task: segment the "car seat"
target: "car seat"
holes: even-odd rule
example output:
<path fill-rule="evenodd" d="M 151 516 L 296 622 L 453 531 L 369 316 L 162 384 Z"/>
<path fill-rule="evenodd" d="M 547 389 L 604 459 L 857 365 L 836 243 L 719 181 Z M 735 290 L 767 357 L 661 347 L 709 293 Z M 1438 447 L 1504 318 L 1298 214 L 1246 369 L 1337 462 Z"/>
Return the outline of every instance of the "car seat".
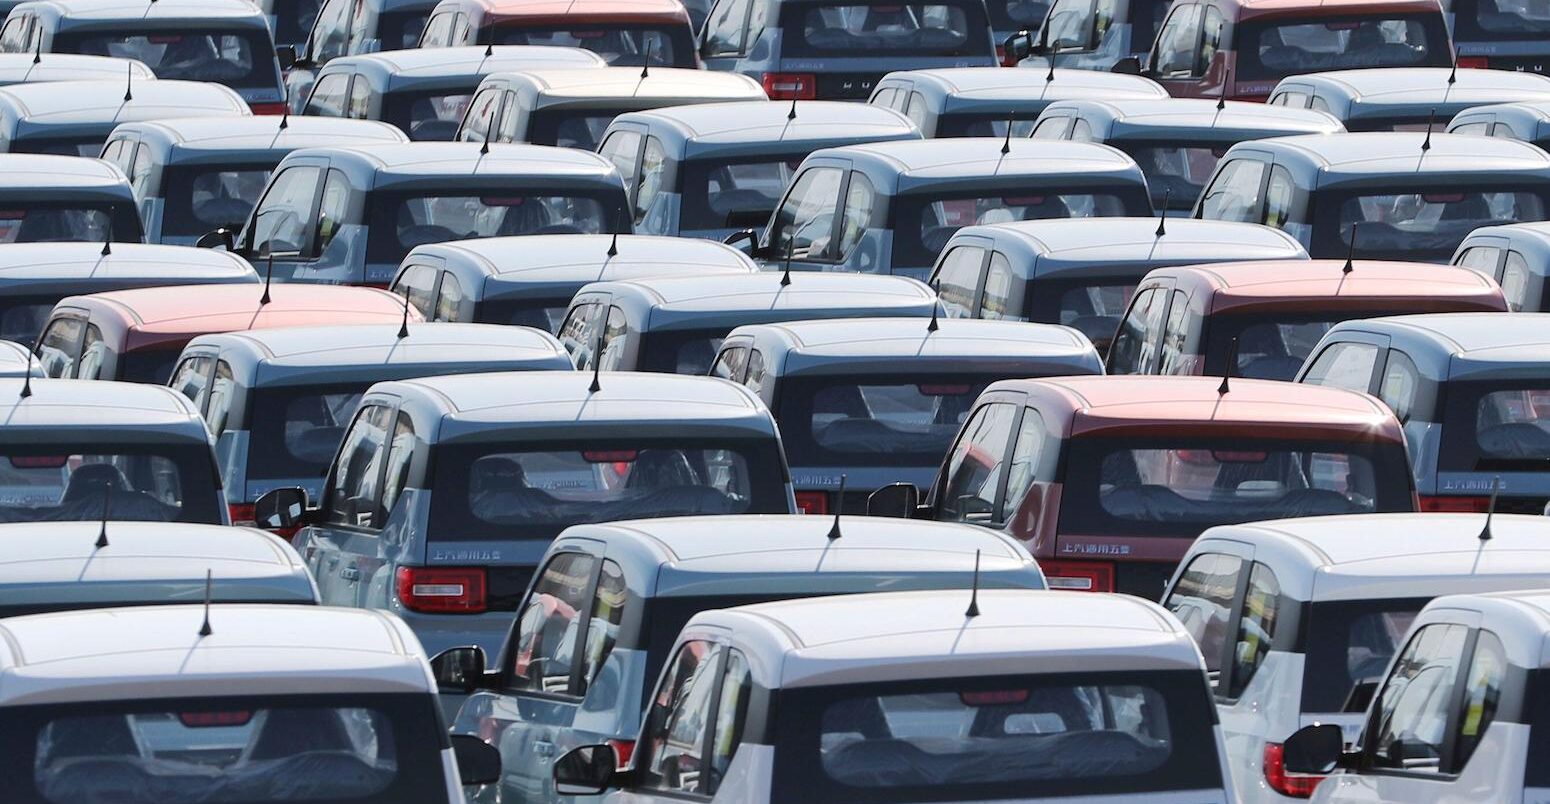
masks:
<path fill-rule="evenodd" d="M 119 468 L 109 463 L 94 463 L 81 466 L 71 473 L 65 490 L 61 498 L 61 505 L 75 504 L 102 499 L 105 485 L 115 494 L 129 492 L 129 485 L 126 478 Z"/>
<path fill-rule="evenodd" d="M 246 761 L 260 761 L 286 758 L 304 753 L 326 751 L 354 752 L 354 747 L 338 713 L 331 709 L 313 709 L 287 708 L 268 711 L 245 756 Z"/>
<path fill-rule="evenodd" d="M 702 485 L 698 475 L 683 452 L 676 449 L 654 449 L 641 452 L 632 466 L 625 483 L 625 489 L 652 490 Z"/>

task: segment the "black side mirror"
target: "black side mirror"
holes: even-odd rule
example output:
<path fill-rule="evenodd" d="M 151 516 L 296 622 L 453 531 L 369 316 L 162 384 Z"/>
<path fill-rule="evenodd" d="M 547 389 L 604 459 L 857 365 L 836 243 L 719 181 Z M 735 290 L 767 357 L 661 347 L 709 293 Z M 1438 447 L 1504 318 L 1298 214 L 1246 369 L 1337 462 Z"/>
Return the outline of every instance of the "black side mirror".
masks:
<path fill-rule="evenodd" d="M 1003 42 L 1003 62 L 1005 66 L 1014 66 L 1023 59 L 1035 54 L 1037 47 L 1035 43 L 1033 34 L 1027 29 L 1021 29 Z"/>
<path fill-rule="evenodd" d="M 903 518 L 911 518 L 919 507 L 920 491 L 914 484 L 899 482 L 885 486 L 871 493 L 867 500 L 867 515 L 872 516 Z"/>
<path fill-rule="evenodd" d="M 297 64 L 298 58 L 296 49 L 294 45 L 282 45 L 275 48 L 275 52 L 279 65 L 282 70 L 289 70 Z"/>
<path fill-rule="evenodd" d="M 222 248 L 228 251 L 234 251 L 235 233 L 232 228 L 222 227 L 202 235 L 196 242 L 195 247 L 207 249 Z"/>
<path fill-rule="evenodd" d="M 486 671 L 486 657 L 482 648 L 475 646 L 461 646 L 448 649 L 438 654 L 429 661 L 433 674 L 442 693 L 458 695 L 471 693 L 479 687 Z"/>
<path fill-rule="evenodd" d="M 734 247 L 751 256 L 757 256 L 759 251 L 759 234 L 754 228 L 746 228 L 728 235 L 723 239 L 723 243 Z"/>
<path fill-rule="evenodd" d="M 592 795 L 601 794 L 611 786 L 614 781 L 617 767 L 617 757 L 613 748 L 604 744 L 580 746 L 561 756 L 553 765 L 553 778 L 556 784 L 556 794 L 563 796 Z"/>
<path fill-rule="evenodd" d="M 1284 766 L 1288 772 L 1305 774 L 1327 775 L 1340 767 L 1344 751 L 1344 739 L 1342 729 L 1336 724 L 1316 724 L 1302 728 L 1287 738 L 1283 745 Z"/>
<path fill-rule="evenodd" d="M 1111 67 L 1110 72 L 1120 74 L 1141 75 L 1142 73 L 1140 61 L 1138 57 L 1131 56 L 1120 59 Z"/>
<path fill-rule="evenodd" d="M 255 502 L 254 511 L 255 521 L 259 527 L 272 530 L 294 528 L 303 524 L 306 518 L 308 499 L 306 491 L 295 486 L 270 490 Z"/>
<path fill-rule="evenodd" d="M 475 735 L 453 734 L 450 739 L 462 785 L 478 785 L 491 784 L 500 780 L 502 763 L 500 751 Z"/>

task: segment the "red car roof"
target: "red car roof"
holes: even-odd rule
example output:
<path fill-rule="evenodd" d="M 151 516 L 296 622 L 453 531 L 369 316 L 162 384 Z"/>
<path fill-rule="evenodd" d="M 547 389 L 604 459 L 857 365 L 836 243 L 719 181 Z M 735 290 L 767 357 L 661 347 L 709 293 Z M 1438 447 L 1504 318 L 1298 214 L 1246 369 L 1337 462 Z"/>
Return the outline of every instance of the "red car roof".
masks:
<path fill-rule="evenodd" d="M 1426 13 L 1442 14 L 1442 8 L 1436 0 L 1219 0 L 1222 6 L 1229 8 L 1237 5 L 1237 19 L 1245 20 L 1269 17 L 1307 18 L 1356 15 L 1371 15 L 1375 16 Z"/>
<path fill-rule="evenodd" d="M 1210 299 L 1209 313 L 1250 310 L 1267 312 L 1286 311 L 1310 312 L 1347 310 L 1407 312 L 1480 311 L 1507 311 L 1507 302 L 1496 282 L 1474 271 L 1451 266 L 1408 262 L 1355 260 L 1349 274 L 1344 271 L 1345 260 L 1282 261 L 1278 260 L 1186 266 L 1156 272 L 1175 276 L 1177 288 L 1193 295 L 1202 294 Z"/>
<path fill-rule="evenodd" d="M 607 21 L 620 22 L 664 22 L 689 24 L 689 15 L 680 0 L 480 0 L 486 12 L 485 22 L 504 23 L 508 22 L 555 23 L 565 24 Z"/>

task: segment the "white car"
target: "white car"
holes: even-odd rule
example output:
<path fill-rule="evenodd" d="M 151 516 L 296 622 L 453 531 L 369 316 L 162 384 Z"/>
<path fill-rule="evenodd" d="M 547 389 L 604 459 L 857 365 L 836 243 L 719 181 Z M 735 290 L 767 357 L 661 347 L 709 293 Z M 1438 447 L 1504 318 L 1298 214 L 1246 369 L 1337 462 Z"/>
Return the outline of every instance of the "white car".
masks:
<path fill-rule="evenodd" d="M 560 795 L 597 794 L 610 787 L 609 804 L 665 804 L 689 799 L 740 804 L 1035 801 L 1204 804 L 1234 801 L 1200 655 L 1180 623 L 1156 605 L 1128 596 L 1021 590 L 962 590 L 867 594 L 760 604 L 698 614 L 683 628 L 655 689 L 629 768 L 617 771 L 615 750 L 604 744 L 579 747 L 557 760 L 554 775 Z"/>
<path fill-rule="evenodd" d="M 1355 741 L 1369 700 L 1416 615 L 1433 597 L 1550 585 L 1550 519 L 1532 516 L 1496 515 L 1491 520 L 1489 540 L 1480 540 L 1486 517 L 1476 514 L 1401 513 L 1301 518 L 1211 528 L 1194 543 L 1170 585 L 1163 602 L 1196 638 L 1210 672 L 1237 792 L 1244 802 L 1287 802 L 1311 796 L 1321 777 L 1289 773 L 1286 739 L 1303 726 L 1318 723 L 1341 726 L 1346 743 Z M 1384 801 L 1432 801 L 1430 797 L 1397 796 Z"/>
<path fill-rule="evenodd" d="M 1550 746 L 1550 656 L 1544 649 L 1550 637 L 1550 590 L 1438 597 L 1418 615 L 1401 653 L 1384 680 L 1367 715 L 1361 745 L 1343 749 L 1343 737 L 1333 724 L 1307 726 L 1286 741 L 1288 765 L 1313 774 L 1343 768 L 1317 787 L 1314 802 L 1468 802 L 1475 804 L 1536 804 L 1550 800 L 1550 767 L 1544 761 Z"/>
<path fill-rule="evenodd" d="M 491 781 L 500 774 L 498 753 L 475 737 L 448 737 L 437 703 L 435 682 L 415 635 L 396 617 L 376 612 L 303 606 L 214 604 L 62 612 L 0 619 L 0 771 L 6 804 L 167 804 L 331 801 L 362 803 L 463 804 L 459 782 Z"/>

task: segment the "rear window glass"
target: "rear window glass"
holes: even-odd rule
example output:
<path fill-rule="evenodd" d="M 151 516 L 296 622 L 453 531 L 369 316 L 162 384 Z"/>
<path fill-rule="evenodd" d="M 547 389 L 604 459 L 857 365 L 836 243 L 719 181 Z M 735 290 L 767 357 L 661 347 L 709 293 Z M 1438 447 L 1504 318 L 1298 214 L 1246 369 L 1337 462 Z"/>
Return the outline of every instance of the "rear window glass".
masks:
<path fill-rule="evenodd" d="M 1323 335 L 1340 320 L 1365 318 L 1370 314 L 1352 310 L 1326 317 L 1314 316 L 1281 317 L 1273 313 L 1212 317 L 1207 328 L 1207 367 L 1216 367 L 1226 363 L 1236 337 L 1237 349 L 1233 375 L 1257 379 L 1292 380 Z"/>
<path fill-rule="evenodd" d="M 1236 78 L 1243 81 L 1276 79 L 1305 73 L 1334 70 L 1386 67 L 1443 66 L 1451 63 L 1447 36 L 1440 14 L 1426 16 L 1337 18 L 1271 24 L 1243 23 L 1237 36 L 1239 44 Z"/>
<path fill-rule="evenodd" d="M 801 156 L 785 160 L 726 163 L 715 163 L 703 160 L 684 163 L 680 212 L 680 230 L 759 228 L 769 219 L 801 161 Z"/>
<path fill-rule="evenodd" d="M 1446 389 L 1440 468 L 1456 471 L 1519 471 L 1544 472 L 1550 469 L 1550 379 L 1526 382 L 1451 382 Z"/>
<path fill-rule="evenodd" d="M 683 28 L 681 37 L 675 28 L 628 28 L 609 26 L 590 26 L 585 28 L 565 29 L 537 28 L 497 28 L 494 35 L 499 45 L 544 45 L 581 48 L 595 53 L 612 66 L 641 66 L 647 64 L 667 66 L 692 66 L 693 56 L 688 27 Z M 678 65 L 679 60 L 686 60 L 686 64 Z"/>
<path fill-rule="evenodd" d="M 1428 601 L 1423 598 L 1327 602 L 1311 604 L 1307 609 L 1306 644 L 1302 646 L 1306 664 L 1302 694 L 1302 712 L 1311 713 L 1342 713 L 1357 682 L 1380 682 L 1393 655 L 1403 641 L 1414 618 Z"/>
<path fill-rule="evenodd" d="M 712 331 L 699 330 L 689 331 L 649 332 L 642 335 L 637 370 L 663 372 L 697 376 L 708 374 L 723 341 L 729 329 Z"/>
<path fill-rule="evenodd" d="M 1397 192 L 1318 199 L 1315 205 L 1315 253 L 1347 253 L 1353 224 L 1357 224 L 1356 257 L 1447 263 L 1462 239 L 1479 226 L 1543 220 L 1547 211 L 1542 194 L 1508 189 L 1482 190 L 1451 186 L 1437 188 L 1435 192 Z"/>
<path fill-rule="evenodd" d="M 1152 144 L 1146 145 L 1117 142 L 1111 143 L 1127 153 L 1136 161 L 1146 178 L 1154 205 L 1160 206 L 1165 196 L 1169 198 L 1171 208 L 1186 208 L 1197 199 L 1214 170 L 1220 157 L 1226 152 L 1227 145 L 1202 147 Z"/>
<path fill-rule="evenodd" d="M 880 377 L 864 379 L 789 379 L 782 382 L 778 404 L 780 430 L 791 461 L 796 465 L 938 466 L 979 393 L 994 379 L 981 376 L 934 375 L 930 377 Z"/>
<path fill-rule="evenodd" d="M 1481 33 L 1503 35 L 1498 38 L 1517 39 L 1550 33 L 1550 7 L 1525 0 L 1473 0 L 1473 25 L 1464 27 L 1474 28 Z M 1469 5 L 1465 2 L 1457 2 L 1454 6 L 1455 10 L 1466 15 Z"/>
<path fill-rule="evenodd" d="M 53 45 L 54 51 L 137 59 L 148 65 L 158 78 L 213 82 L 237 88 L 275 88 L 280 83 L 268 31 L 250 30 L 228 31 L 197 31 L 170 30 L 127 35 L 118 33 L 59 34 Z"/>
<path fill-rule="evenodd" d="M 995 195 L 947 198 L 903 196 L 896 199 L 894 257 L 895 266 L 930 266 L 950 237 L 964 226 L 1044 219 L 1123 216 L 1127 214 L 1150 215 L 1150 203 L 1141 187 L 1094 192 L 1057 194 L 1041 188 L 1022 191 L 1009 188 Z"/>
<path fill-rule="evenodd" d="M 569 298 L 526 301 L 487 301 L 481 303 L 476 317 L 479 322 L 516 325 L 532 327 L 556 334 L 568 310 Z"/>
<path fill-rule="evenodd" d="M 465 195 L 454 192 L 442 195 L 375 194 L 368 205 L 370 220 L 369 261 L 398 263 L 415 246 L 473 238 L 529 234 L 593 234 L 610 231 L 610 219 L 623 213 L 598 198 L 581 195 L 536 195 L 524 188 L 516 191 L 489 190 L 486 195 Z M 622 190 L 615 199 L 622 208 Z"/>
<path fill-rule="evenodd" d="M 1014 138 L 1025 138 L 1031 135 L 1037 123 L 1036 119 L 1009 120 L 1006 114 L 985 115 L 984 114 L 939 114 L 935 138 L 972 137 L 1006 137 L 1007 125 L 1010 121 Z"/>
<path fill-rule="evenodd" d="M 247 475 L 249 479 L 309 479 L 323 476 L 331 464 L 365 386 L 347 386 L 287 388 L 254 391 L 249 409 L 249 440 Z"/>
<path fill-rule="evenodd" d="M 382 120 L 398 127 L 413 141 L 452 141 L 472 98 L 472 93 L 412 93 L 402 92 L 388 94 L 383 98 L 381 116 Z"/>
<path fill-rule="evenodd" d="M 603 136 L 616 116 L 615 112 L 600 112 L 596 110 L 542 110 L 531 114 L 528 125 L 528 130 L 524 141 L 537 144 L 546 144 L 595 151 Z"/>
<path fill-rule="evenodd" d="M 170 168 L 165 172 L 160 195 L 166 200 L 161 229 L 164 235 L 179 236 L 198 236 L 223 226 L 238 229 L 246 222 L 267 182 L 274 164 L 258 166 L 227 166 L 223 169 Z"/>
<path fill-rule="evenodd" d="M 1058 298 L 1057 320 L 1064 325 L 1077 329 L 1096 344 L 1107 344 L 1113 339 L 1141 276 L 1137 275 L 1134 281 L 1121 284 L 1093 284 L 1085 283 L 1063 290 L 1052 287 L 1040 288 L 1046 298 Z"/>
<path fill-rule="evenodd" d="M 29 347 L 33 345 L 53 309 L 54 301 L 44 301 L 35 303 L 24 302 L 0 306 L 0 340 L 9 340 Z"/>
<path fill-rule="evenodd" d="M 873 55 L 960 56 L 992 54 L 987 20 L 982 4 L 878 4 L 788 5 L 782 18 L 785 35 L 784 54 L 788 56 L 819 55 L 859 57 Z"/>
<path fill-rule="evenodd" d="M 118 241 L 138 240 L 140 229 L 132 205 L 127 204 L 115 213 L 113 206 L 102 204 L 62 203 L 39 203 L 20 198 L 11 200 L 0 200 L 0 244 L 43 242 L 90 242 L 107 240 L 112 229 Z"/>
<path fill-rule="evenodd" d="M 1041 0 L 989 0 L 986 4 L 992 26 L 997 31 L 1015 31 L 1021 29 L 1037 30 L 1041 26 L 1050 4 Z"/>
<path fill-rule="evenodd" d="M 321 8 L 323 0 L 273 0 L 271 8 L 275 41 L 280 44 L 297 44 L 303 42 L 309 34 Z"/>
<path fill-rule="evenodd" d="M 29 153 L 97 158 L 101 153 L 104 141 L 100 138 L 78 139 L 47 138 L 49 139 L 19 139 L 11 141 L 7 150 L 12 153 Z"/>
<path fill-rule="evenodd" d="M 163 446 L 108 447 L 108 451 L 84 453 L 79 446 L 50 447 L 30 444 L 25 447 L 0 445 L 0 522 L 83 521 L 103 519 L 105 505 L 109 516 L 115 520 L 217 522 L 215 470 L 207 448 Z"/>

